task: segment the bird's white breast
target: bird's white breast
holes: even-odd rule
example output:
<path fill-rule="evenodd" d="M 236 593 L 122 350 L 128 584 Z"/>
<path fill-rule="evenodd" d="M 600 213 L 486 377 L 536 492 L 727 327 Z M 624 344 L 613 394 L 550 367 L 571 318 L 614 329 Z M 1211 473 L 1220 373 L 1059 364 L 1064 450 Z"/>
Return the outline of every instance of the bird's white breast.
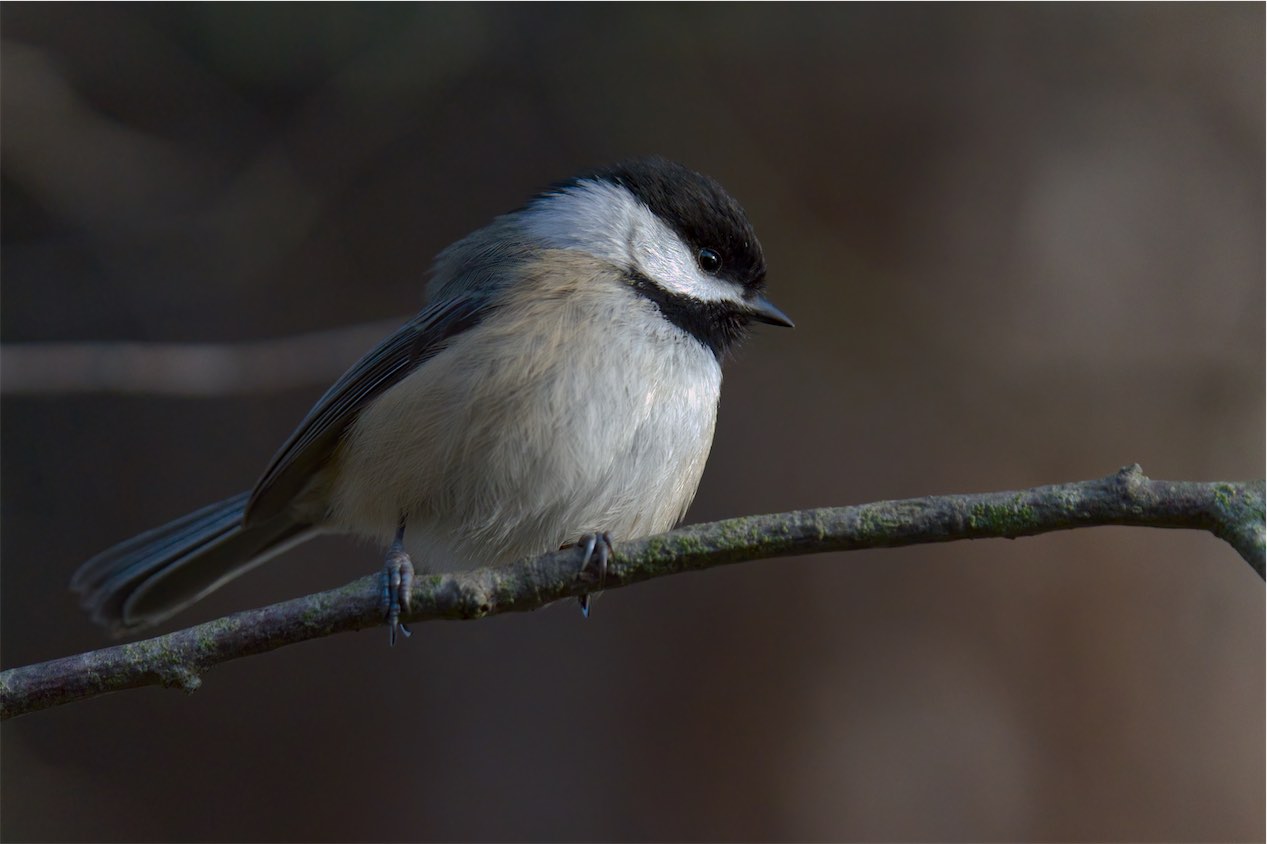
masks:
<path fill-rule="evenodd" d="M 551 251 L 533 271 L 541 274 L 487 318 L 373 402 L 352 426 L 340 451 L 330 495 L 332 522 L 344 529 L 390 540 L 401 512 L 407 514 L 406 544 L 417 564 L 436 570 L 457 566 L 499 563 L 557 548 L 585 533 L 607 531 L 617 540 L 660 532 L 678 522 L 694 495 L 712 442 L 721 378 L 720 365 L 710 350 L 660 317 L 653 304 L 637 296 L 594 259 L 575 252 Z"/>

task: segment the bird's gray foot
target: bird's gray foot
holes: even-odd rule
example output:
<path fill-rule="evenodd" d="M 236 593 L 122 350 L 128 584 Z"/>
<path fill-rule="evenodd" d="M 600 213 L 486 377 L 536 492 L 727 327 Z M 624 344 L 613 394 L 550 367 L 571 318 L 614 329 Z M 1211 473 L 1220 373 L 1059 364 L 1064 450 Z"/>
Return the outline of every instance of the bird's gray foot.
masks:
<path fill-rule="evenodd" d="M 612 542 L 609 533 L 604 532 L 592 534 L 584 534 L 575 545 L 581 548 L 584 554 L 578 578 L 589 583 L 597 583 L 600 590 L 604 584 L 610 556 L 612 552 Z M 578 600 L 584 617 L 588 618 L 592 598 L 596 598 L 599 592 L 579 596 Z"/>
<path fill-rule="evenodd" d="M 404 551 L 402 540 L 399 536 L 389 549 L 384 566 L 380 609 L 383 613 L 390 630 L 390 644 L 395 644 L 398 631 L 406 637 L 412 635 L 408 626 L 400 621 L 400 614 L 409 610 L 411 593 L 415 572 L 415 568 L 409 555 Z"/>

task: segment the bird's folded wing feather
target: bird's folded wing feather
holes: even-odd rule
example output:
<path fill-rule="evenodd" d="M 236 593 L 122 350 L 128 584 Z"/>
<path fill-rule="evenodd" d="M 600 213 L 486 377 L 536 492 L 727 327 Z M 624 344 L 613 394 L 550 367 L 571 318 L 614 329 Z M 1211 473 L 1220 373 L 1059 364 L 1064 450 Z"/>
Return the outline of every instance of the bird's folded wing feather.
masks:
<path fill-rule="evenodd" d="M 246 525 L 267 519 L 282 512 L 330 457 L 344 432 L 362 408 L 442 349 L 447 341 L 476 325 L 488 308 L 466 296 L 438 301 L 427 307 L 354 365 L 319 400 L 276 454 L 253 490 L 244 518 Z"/>

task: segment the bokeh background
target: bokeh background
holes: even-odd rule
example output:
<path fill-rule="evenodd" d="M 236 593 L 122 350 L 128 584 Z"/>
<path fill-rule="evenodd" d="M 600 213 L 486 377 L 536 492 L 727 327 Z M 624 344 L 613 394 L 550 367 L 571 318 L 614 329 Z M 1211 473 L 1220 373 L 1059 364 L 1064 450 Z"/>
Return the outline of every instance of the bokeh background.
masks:
<path fill-rule="evenodd" d="M 985 491 L 1100 476 L 1136 461 L 1153 477 L 1227 481 L 1264 475 L 1264 16 L 1261 4 L 975 6 L 101 5 L 6 3 L 1 10 L 3 343 L 110 341 L 244 343 L 409 316 L 418 306 L 430 257 L 448 243 L 570 172 L 636 154 L 663 153 L 719 178 L 747 207 L 766 247 L 772 298 L 798 321 L 794 333 L 762 328 L 729 366 L 716 443 L 691 520 L 947 492 Z M 1262 840 L 1264 833 L 1264 585 L 1230 548 L 1206 534 L 1105 528 L 1032 538 L 768 561 L 663 580 L 606 595 L 586 623 L 571 604 L 473 623 L 429 623 L 393 650 L 378 631 L 318 641 L 216 668 L 195 696 L 150 688 L 68 706 L 3 725 L 1 837 L 8 841 L 285 840 Z M 310 404 L 362 349 L 340 349 L 289 386 L 259 386 L 253 372 L 188 385 L 202 396 L 29 390 L 29 378 L 6 363 L 2 416 L 2 656 L 6 668 L 106 645 L 65 589 L 75 566 L 107 544 L 247 487 Z M 177 620 L 185 624 L 340 584 L 377 568 L 377 551 L 324 539 L 243 578 Z"/>

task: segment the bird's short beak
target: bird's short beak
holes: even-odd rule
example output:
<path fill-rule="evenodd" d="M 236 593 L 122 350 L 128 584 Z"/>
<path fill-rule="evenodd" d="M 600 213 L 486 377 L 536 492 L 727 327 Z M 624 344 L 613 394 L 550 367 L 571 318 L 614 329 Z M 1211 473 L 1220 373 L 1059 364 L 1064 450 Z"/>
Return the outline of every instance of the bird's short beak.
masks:
<path fill-rule="evenodd" d="M 758 295 L 747 303 L 750 315 L 753 319 L 767 324 L 788 327 L 795 327 L 791 319 L 762 295 Z"/>

